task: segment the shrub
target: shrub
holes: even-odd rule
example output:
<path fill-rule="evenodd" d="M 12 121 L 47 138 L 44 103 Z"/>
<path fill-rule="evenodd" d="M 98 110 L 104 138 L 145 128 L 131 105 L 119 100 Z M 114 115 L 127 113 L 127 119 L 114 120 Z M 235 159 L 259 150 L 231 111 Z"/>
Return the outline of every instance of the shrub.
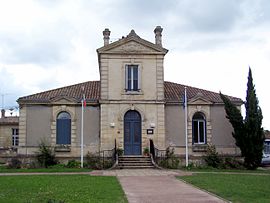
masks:
<path fill-rule="evenodd" d="M 179 164 L 179 160 L 174 154 L 174 148 L 167 147 L 166 150 L 166 152 L 165 159 L 160 161 L 160 165 L 165 168 L 175 169 L 178 168 Z"/>
<path fill-rule="evenodd" d="M 149 155 L 150 152 L 148 147 L 147 147 L 145 148 L 144 149 L 143 154 L 145 155 Z"/>
<path fill-rule="evenodd" d="M 116 152 L 118 155 L 118 156 L 122 156 L 123 154 L 123 149 L 119 148 L 118 149 L 117 147 Z"/>
<path fill-rule="evenodd" d="M 66 166 L 66 167 L 71 168 L 80 168 L 80 162 L 75 160 L 69 160 Z"/>
<path fill-rule="evenodd" d="M 244 164 L 240 161 L 233 157 L 226 157 L 224 160 L 224 164 L 225 168 L 230 169 L 245 169 Z"/>
<path fill-rule="evenodd" d="M 22 167 L 21 166 L 22 162 L 16 157 L 13 157 L 9 163 L 8 164 L 8 168 L 14 169 L 18 169 Z"/>
<path fill-rule="evenodd" d="M 222 163 L 222 159 L 219 156 L 217 151 L 216 153 L 216 149 L 214 145 L 208 145 L 206 155 L 204 158 L 205 162 L 206 162 L 207 166 L 212 166 L 210 167 L 218 168 L 220 167 Z"/>
<path fill-rule="evenodd" d="M 55 154 L 54 154 L 52 149 L 44 144 L 46 143 L 42 141 L 39 145 L 39 149 L 36 155 L 36 158 L 37 160 L 40 165 L 41 166 L 47 168 L 49 166 L 51 166 L 57 164 L 57 162 L 55 158 Z"/>
<path fill-rule="evenodd" d="M 100 157 L 101 156 L 98 156 L 92 153 L 88 152 L 86 156 L 86 163 L 87 167 L 91 168 L 92 169 L 102 169 L 102 163 Z"/>

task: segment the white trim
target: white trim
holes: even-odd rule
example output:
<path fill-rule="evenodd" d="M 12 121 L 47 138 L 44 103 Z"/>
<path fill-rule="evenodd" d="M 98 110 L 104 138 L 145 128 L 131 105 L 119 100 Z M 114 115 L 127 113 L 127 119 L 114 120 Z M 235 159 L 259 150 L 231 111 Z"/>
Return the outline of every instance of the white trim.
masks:
<path fill-rule="evenodd" d="M 135 64 L 131 63 L 129 64 L 125 64 L 125 92 L 137 92 L 141 91 L 141 65 L 136 63 Z M 138 77 L 137 82 L 138 82 L 137 86 L 137 90 L 133 90 L 134 88 L 134 71 L 133 67 L 131 67 L 131 88 L 132 89 L 128 90 L 128 70 L 129 66 L 138 66 L 137 67 L 138 72 L 137 77 Z"/>
<path fill-rule="evenodd" d="M 201 119 L 192 119 L 192 126 L 194 129 L 194 122 L 193 124 L 194 120 L 197 124 L 197 135 L 198 142 L 195 142 L 194 139 L 194 133 L 193 133 L 196 129 L 192 130 L 193 143 L 196 144 L 205 144 L 207 143 L 206 138 L 206 122 L 205 115 L 203 120 Z M 202 143 L 200 140 L 200 123 L 204 124 L 203 125 L 204 140 Z"/>
<path fill-rule="evenodd" d="M 19 128 L 12 128 L 12 146 L 19 146 Z"/>

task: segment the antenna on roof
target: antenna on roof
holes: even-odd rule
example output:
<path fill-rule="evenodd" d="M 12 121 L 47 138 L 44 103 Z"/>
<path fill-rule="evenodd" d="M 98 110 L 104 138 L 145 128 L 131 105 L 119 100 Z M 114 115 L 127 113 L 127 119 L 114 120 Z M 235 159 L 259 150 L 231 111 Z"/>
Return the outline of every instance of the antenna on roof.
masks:
<path fill-rule="evenodd" d="M 3 110 L 5 106 L 4 101 L 6 95 L 11 95 L 8 93 L 3 93 L 1 94 L 2 100 L 2 108 Z"/>

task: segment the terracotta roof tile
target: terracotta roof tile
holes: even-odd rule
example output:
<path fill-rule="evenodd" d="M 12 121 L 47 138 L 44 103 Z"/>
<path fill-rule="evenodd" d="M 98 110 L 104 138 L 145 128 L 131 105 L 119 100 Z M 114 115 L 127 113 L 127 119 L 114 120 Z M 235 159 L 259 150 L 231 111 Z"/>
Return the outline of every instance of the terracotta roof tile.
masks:
<path fill-rule="evenodd" d="M 265 137 L 266 139 L 270 139 L 270 131 L 267 130 L 263 133 L 265 133 Z"/>
<path fill-rule="evenodd" d="M 187 89 L 187 99 L 189 100 L 199 94 L 201 94 L 203 97 L 211 102 L 216 103 L 222 103 L 219 93 L 217 93 L 210 91 L 197 88 L 189 86 L 186 86 L 184 85 L 171 82 L 164 82 L 165 101 L 168 102 L 183 102 L 184 92 L 185 86 Z M 228 96 L 232 102 L 238 102 L 242 103 L 242 100 L 238 98 L 234 97 Z"/>
<path fill-rule="evenodd" d="M 19 98 L 17 102 L 35 102 L 40 103 L 45 102 L 49 102 L 59 97 L 64 96 L 62 97 L 72 98 L 80 102 L 82 97 L 82 86 L 84 86 L 86 99 L 89 102 L 98 102 L 100 95 L 100 81 L 89 81 L 82 83 L 64 87 L 43 92 L 23 97 Z M 171 82 L 164 82 L 165 102 L 174 102 L 181 103 L 184 94 L 184 90 L 185 86 L 180 84 L 175 83 Z M 221 103 L 222 101 L 218 93 L 213 92 L 189 86 L 187 86 L 187 94 L 188 100 L 196 96 L 196 95 L 200 94 L 206 99 L 214 103 Z M 242 103 L 241 99 L 234 97 L 228 97 L 234 102 L 238 102 Z"/>
<path fill-rule="evenodd" d="M 19 117 L 15 116 L 9 116 L 5 117 L 1 117 L 0 120 L 0 125 L 17 125 L 19 122 Z"/>
<path fill-rule="evenodd" d="M 90 82 L 86 82 L 73 85 L 55 89 L 35 94 L 19 98 L 18 100 L 19 104 L 21 102 L 35 102 L 39 103 L 46 102 L 44 103 L 49 102 L 55 99 L 60 97 L 64 97 L 71 98 L 77 100 L 77 102 L 80 102 L 82 98 L 82 87 L 84 87 L 85 97 L 87 102 L 96 102 L 99 100 L 100 90 L 100 82 L 98 81 L 88 81 Z"/>

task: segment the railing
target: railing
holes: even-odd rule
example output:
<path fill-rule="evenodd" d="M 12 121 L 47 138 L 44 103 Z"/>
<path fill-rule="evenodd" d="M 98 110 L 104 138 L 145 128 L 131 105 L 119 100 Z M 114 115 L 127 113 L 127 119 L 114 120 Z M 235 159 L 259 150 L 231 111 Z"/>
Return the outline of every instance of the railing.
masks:
<path fill-rule="evenodd" d="M 150 154 L 151 154 L 153 159 L 155 163 L 155 164 L 159 165 L 159 164 L 162 160 L 166 159 L 166 150 L 160 150 L 154 146 L 154 144 L 153 140 L 150 140 Z"/>
<path fill-rule="evenodd" d="M 155 155 L 154 159 L 155 163 L 159 165 L 161 161 L 166 159 L 166 150 L 159 150 L 159 149 L 155 147 L 154 149 L 155 153 Z"/>
<path fill-rule="evenodd" d="M 118 158 L 116 151 L 116 138 L 115 140 L 115 144 L 113 149 L 107 150 L 103 150 L 99 152 L 99 156 L 102 162 L 102 167 L 103 169 L 108 168 L 110 168 L 117 162 Z"/>

